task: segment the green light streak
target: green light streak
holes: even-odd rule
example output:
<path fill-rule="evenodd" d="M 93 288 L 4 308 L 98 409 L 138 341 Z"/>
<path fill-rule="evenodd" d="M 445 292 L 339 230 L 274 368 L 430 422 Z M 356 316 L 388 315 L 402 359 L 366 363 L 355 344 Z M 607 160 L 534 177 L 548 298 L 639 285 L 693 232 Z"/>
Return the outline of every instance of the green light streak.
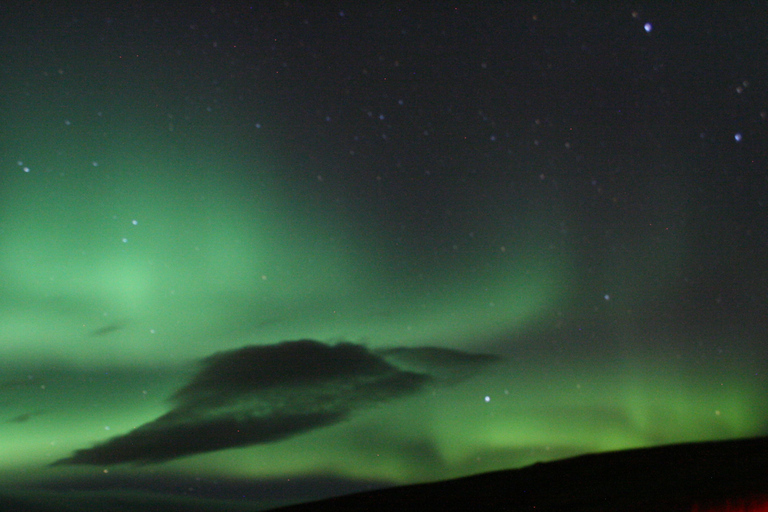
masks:
<path fill-rule="evenodd" d="M 249 343 L 268 343 L 293 337 L 366 339 L 376 344 L 461 344 L 469 336 L 506 332 L 536 319 L 563 296 L 567 279 L 563 261 L 546 257 L 542 242 L 527 238 L 515 255 L 509 254 L 478 273 L 462 268 L 417 287 L 416 276 L 395 274 L 384 270 L 397 255 L 367 256 L 366 246 L 380 244 L 373 232 L 368 240 L 354 240 L 336 214 L 291 204 L 289 198 L 280 197 L 266 176 L 261 186 L 245 189 L 237 176 L 248 175 L 241 162 L 218 161 L 213 169 L 193 156 L 172 160 L 159 153 L 111 160 L 107 159 L 97 167 L 48 173 L 40 170 L 58 166 L 54 159 L 25 173 L 18 170 L 2 193 L 3 251 L 0 257 L 4 307 L 0 311 L 4 328 L 0 337 L 0 353 L 12 359 L 37 360 L 44 352 L 48 358 L 78 364 L 156 365 L 196 358 L 218 349 Z M 99 351 L 91 350 L 91 334 L 111 325 L 121 326 L 99 340 Z"/>
<path fill-rule="evenodd" d="M 517 365 L 515 345 L 535 333 L 544 321 L 576 299 L 574 257 L 569 246 L 557 245 L 546 235 L 551 213 L 533 209 L 518 226 L 496 226 L 499 238 L 514 241 L 441 267 L 427 277 L 391 270 L 420 266 L 390 249 L 375 230 L 358 237 L 345 217 L 332 209 L 332 193 L 313 207 L 279 186 L 284 169 L 266 159 L 263 167 L 215 154 L 177 155 L 155 143 L 148 154 L 106 153 L 97 166 L 79 165 L 42 153 L 28 174 L 15 167 L 0 191 L 0 287 L 0 358 L 22 381 L 27 373 L 49 377 L 46 389 L 0 389 L 0 452 L 7 455 L 0 463 L 0 477 L 9 482 L 50 478 L 66 474 L 96 475 L 105 468 L 46 468 L 47 464 L 152 420 L 169 409 L 165 399 L 188 379 L 191 361 L 223 349 L 302 338 L 361 341 L 372 347 L 431 345 L 480 350 L 489 339 L 507 344 L 508 362 L 487 376 L 450 388 L 440 388 L 366 412 L 347 422 L 275 443 L 178 459 L 153 468 L 156 473 L 267 478 L 328 474 L 405 483 L 506 468 L 580 453 L 695 440 L 748 436 L 760 433 L 768 410 L 759 380 L 747 377 L 748 363 L 734 366 L 734 375 L 715 375 L 691 364 L 672 365 L 662 357 L 643 359 L 629 352 L 620 368 L 599 348 L 631 335 L 628 347 L 646 344 L 642 329 L 606 307 L 605 319 L 616 331 L 585 354 L 573 355 L 567 366 Z M 616 275 L 604 281 L 627 295 L 638 308 L 646 294 L 658 292 L 630 262 L 615 261 Z M 655 255 L 648 268 L 678 266 L 685 252 L 670 242 L 668 255 Z M 127 377 L 94 384 L 87 379 L 125 370 Z M 113 470 L 130 474 L 142 468 L 122 467 Z M 141 381 L 148 371 L 157 377 L 151 382 Z"/>

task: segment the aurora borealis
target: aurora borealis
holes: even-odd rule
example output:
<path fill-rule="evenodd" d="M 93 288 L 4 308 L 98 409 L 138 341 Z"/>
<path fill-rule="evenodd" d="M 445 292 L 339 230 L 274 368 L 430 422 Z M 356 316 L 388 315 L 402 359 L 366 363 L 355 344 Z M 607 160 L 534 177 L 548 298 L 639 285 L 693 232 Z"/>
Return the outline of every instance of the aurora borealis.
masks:
<path fill-rule="evenodd" d="M 226 2 L 174 10 L 159 2 L 45 9 L 13 1 L 1 10 L 0 143 L 0 487 L 16 493 L 161 492 L 186 498 L 239 500 L 266 506 L 376 486 L 444 479 L 598 451 L 768 434 L 768 338 L 767 94 L 764 56 L 767 13 L 756 7 L 581 7 L 563 4 L 474 7 L 440 4 L 410 8 L 390 1 L 379 7 Z M 138 452 L 115 458 L 107 447 L 137 448 Z M 213 428 L 207 441 L 194 433 L 200 424 Z M 239 441 L 229 439 L 245 424 L 252 430 Z"/>

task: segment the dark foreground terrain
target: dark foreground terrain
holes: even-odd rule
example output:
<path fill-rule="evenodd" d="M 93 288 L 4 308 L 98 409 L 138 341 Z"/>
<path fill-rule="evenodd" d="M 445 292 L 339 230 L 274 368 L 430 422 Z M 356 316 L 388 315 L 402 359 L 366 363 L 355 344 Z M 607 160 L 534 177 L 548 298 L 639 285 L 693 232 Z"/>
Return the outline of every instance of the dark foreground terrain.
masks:
<path fill-rule="evenodd" d="M 768 437 L 745 440 L 698 443 L 588 455 L 506 471 L 478 475 L 455 480 L 375 491 L 283 508 L 281 512 L 390 510 L 493 511 L 702 511 L 768 511 Z"/>
<path fill-rule="evenodd" d="M 695 443 L 587 455 L 511 470 L 482 474 L 455 480 L 377 490 L 275 509 L 280 512 L 365 511 L 389 510 L 406 511 L 438 510 L 443 511 L 611 511 L 768 512 L 768 437 L 741 440 Z M 102 511 L 174 511 L 178 512 L 235 510 L 239 512 L 263 510 L 263 506 L 241 501 L 224 503 L 213 500 L 194 502 L 177 499 L 173 496 L 135 497 L 100 495 L 74 497 L 66 493 L 42 497 L 13 494 L 0 495 L 0 512 Z"/>

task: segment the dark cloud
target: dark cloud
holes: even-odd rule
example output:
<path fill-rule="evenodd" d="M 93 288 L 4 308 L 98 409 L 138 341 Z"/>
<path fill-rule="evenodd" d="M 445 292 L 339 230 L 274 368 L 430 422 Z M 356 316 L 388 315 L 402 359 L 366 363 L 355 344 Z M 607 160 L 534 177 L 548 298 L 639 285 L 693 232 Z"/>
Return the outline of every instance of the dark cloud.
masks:
<path fill-rule="evenodd" d="M 466 375 L 468 367 L 476 368 L 494 360 L 494 356 L 479 356 L 444 349 L 404 348 L 373 352 L 360 345 L 342 342 L 332 346 L 311 340 L 285 341 L 269 346 L 249 346 L 212 355 L 202 361 L 202 368 L 190 382 L 173 395 L 174 408 L 162 416 L 129 432 L 88 449 L 78 450 L 71 456 L 54 464 L 88 464 L 105 465 L 129 462 L 152 463 L 219 449 L 271 442 L 342 421 L 357 410 L 416 392 L 435 378 L 430 373 L 433 369 L 440 375 L 451 367 L 456 375 Z"/>
<path fill-rule="evenodd" d="M 43 411 L 33 411 L 31 412 L 24 413 L 16 416 L 7 420 L 7 423 L 24 423 L 37 416 L 43 414 Z"/>
<path fill-rule="evenodd" d="M 125 328 L 128 322 L 122 321 L 118 321 L 103 326 L 90 332 L 89 336 L 95 337 L 99 337 L 108 335 L 114 332 L 121 330 Z"/>
<path fill-rule="evenodd" d="M 451 384 L 459 382 L 470 378 L 491 364 L 501 361 L 501 357 L 495 355 L 466 353 L 461 351 L 436 347 L 419 347 L 411 348 L 400 347 L 375 351 L 376 353 L 392 364 L 404 370 L 425 373 L 438 380 Z"/>

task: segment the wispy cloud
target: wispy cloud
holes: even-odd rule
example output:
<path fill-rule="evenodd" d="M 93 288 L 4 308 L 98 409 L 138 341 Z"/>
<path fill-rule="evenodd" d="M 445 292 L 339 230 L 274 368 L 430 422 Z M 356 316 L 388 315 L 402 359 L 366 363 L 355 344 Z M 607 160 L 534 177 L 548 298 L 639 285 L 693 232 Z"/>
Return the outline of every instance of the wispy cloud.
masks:
<path fill-rule="evenodd" d="M 469 376 L 480 368 L 498 359 L 494 356 L 476 355 L 445 349 L 423 348 L 400 348 L 374 352 L 361 345 L 345 342 L 330 346 L 310 339 L 265 346 L 250 346 L 214 354 L 204 359 L 197 375 L 171 397 L 174 408 L 162 416 L 127 433 L 90 448 L 76 451 L 71 457 L 60 460 L 53 464 L 84 464 L 155 463 L 189 455 L 227 448 L 272 442 L 342 421 L 358 410 L 417 392 L 432 381 L 454 382 Z"/>

